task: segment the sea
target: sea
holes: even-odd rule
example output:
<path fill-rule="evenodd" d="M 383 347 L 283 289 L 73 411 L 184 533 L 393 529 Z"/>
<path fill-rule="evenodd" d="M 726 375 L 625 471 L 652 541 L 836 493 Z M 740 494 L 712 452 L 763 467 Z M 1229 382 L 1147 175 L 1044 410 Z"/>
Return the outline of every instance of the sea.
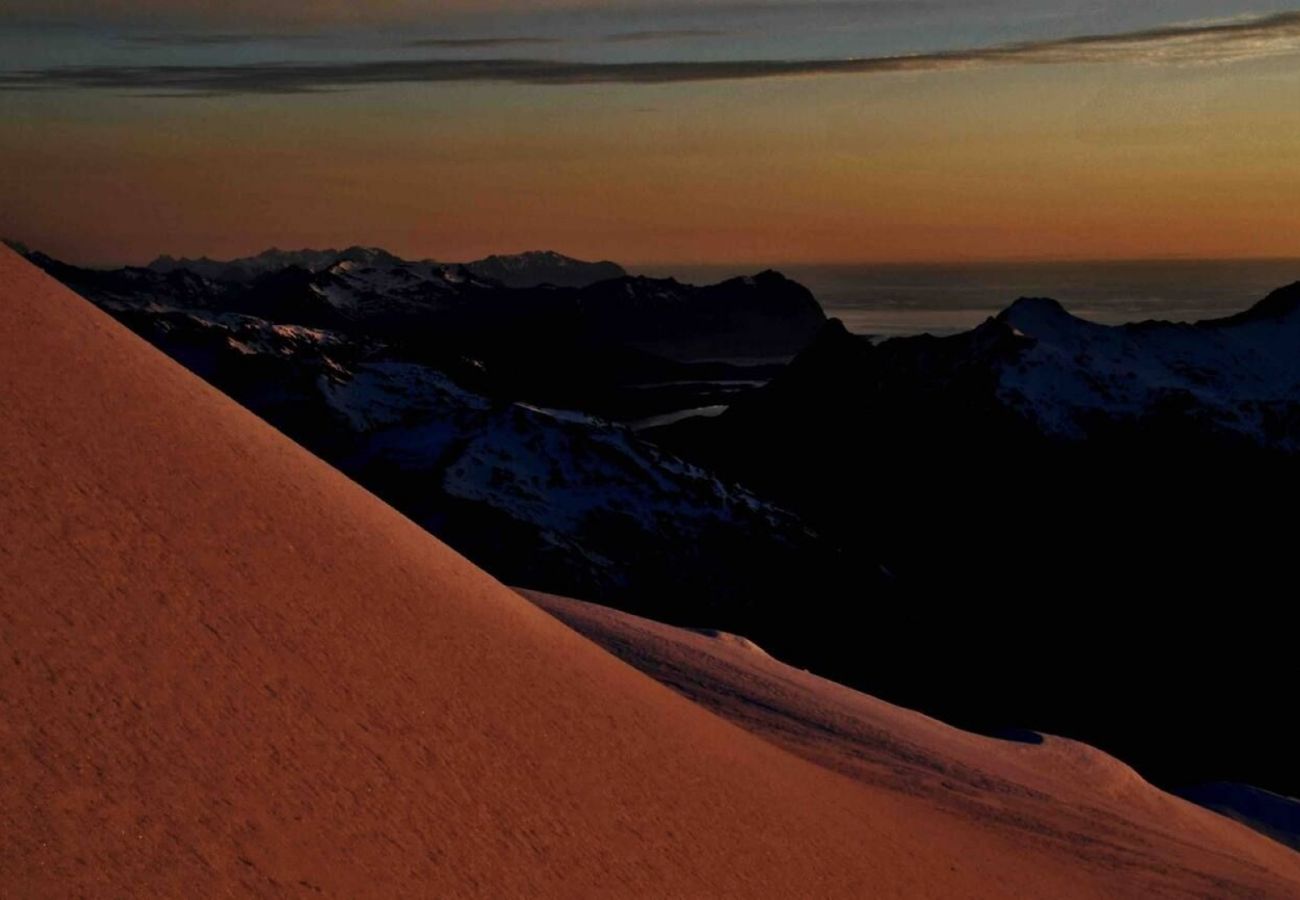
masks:
<path fill-rule="evenodd" d="M 1213 260 L 817 265 L 797 264 L 750 267 L 730 265 L 641 267 L 638 272 L 702 285 L 772 267 L 810 288 L 829 316 L 840 318 L 851 331 L 882 338 L 922 333 L 945 335 L 972 328 L 1021 297 L 1052 297 L 1074 314 L 1099 323 L 1116 324 L 1146 320 L 1192 321 L 1229 315 L 1247 308 L 1277 288 L 1300 281 L 1300 259 L 1259 259 L 1255 260 Z"/>

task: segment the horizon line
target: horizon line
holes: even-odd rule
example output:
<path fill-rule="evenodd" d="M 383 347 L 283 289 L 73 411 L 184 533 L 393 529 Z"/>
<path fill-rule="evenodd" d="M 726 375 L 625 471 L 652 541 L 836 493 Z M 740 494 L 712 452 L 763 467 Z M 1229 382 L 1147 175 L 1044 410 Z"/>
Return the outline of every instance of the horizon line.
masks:
<path fill-rule="evenodd" d="M 807 260 L 750 258 L 733 260 L 621 259 L 615 254 L 574 254 L 542 244 L 521 250 L 492 250 L 464 259 L 444 258 L 437 254 L 422 253 L 407 257 L 380 244 L 355 241 L 332 247 L 267 245 L 261 249 L 230 257 L 215 256 L 210 252 L 191 253 L 166 251 L 154 253 L 139 263 L 123 258 L 90 260 L 56 255 L 20 239 L 5 237 L 2 242 L 16 250 L 39 253 L 67 264 L 94 269 L 143 268 L 162 257 L 223 262 L 252 258 L 271 250 L 290 252 L 337 250 L 341 252 L 353 246 L 381 250 L 408 262 L 431 261 L 446 265 L 465 264 L 492 256 L 515 256 L 530 253 L 553 252 L 583 262 L 613 262 L 632 274 L 641 269 L 711 269 L 734 268 L 755 272 L 767 270 L 850 267 L 948 267 L 1010 265 L 1100 265 L 1210 263 L 1300 263 L 1300 254 L 1201 255 L 1035 256 L 996 256 L 961 258 L 887 258 L 869 257 Z"/>

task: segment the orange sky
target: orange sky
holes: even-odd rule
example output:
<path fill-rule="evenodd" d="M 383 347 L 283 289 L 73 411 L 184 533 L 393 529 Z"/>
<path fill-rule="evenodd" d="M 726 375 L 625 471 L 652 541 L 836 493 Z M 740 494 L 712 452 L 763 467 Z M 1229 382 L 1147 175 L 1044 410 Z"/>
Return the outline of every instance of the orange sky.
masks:
<path fill-rule="evenodd" d="M 338 94 L 168 99 L 71 91 L 0 94 L 7 125 L 0 133 L 0 232 L 69 259 L 93 262 L 143 261 L 159 253 L 230 256 L 276 246 L 374 244 L 411 256 L 459 259 L 540 247 L 634 263 L 1300 256 L 1300 70 L 1290 56 L 1210 66 L 1116 64 L 1015 66 L 993 69 L 663 85 L 526 86 L 431 84 L 384 86 Z"/>

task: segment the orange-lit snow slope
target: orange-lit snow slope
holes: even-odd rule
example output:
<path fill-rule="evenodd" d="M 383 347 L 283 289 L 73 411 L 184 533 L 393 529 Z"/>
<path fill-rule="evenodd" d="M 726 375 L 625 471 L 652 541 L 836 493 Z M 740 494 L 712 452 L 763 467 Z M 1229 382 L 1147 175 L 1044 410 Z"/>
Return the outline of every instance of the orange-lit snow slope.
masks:
<path fill-rule="evenodd" d="M 676 695 L 527 603 L 398 514 L 9 252 L 0 249 L 0 881 L 4 896 L 668 896 L 1073 897 L 1298 893 L 1300 858 L 1230 823 L 1144 849 L 1146 868 L 1113 866 L 1094 829 L 1077 841 L 1024 834 L 916 791 L 909 793 L 802 759 Z M 960 734 L 937 729 L 904 737 L 936 757 L 964 751 Z"/>

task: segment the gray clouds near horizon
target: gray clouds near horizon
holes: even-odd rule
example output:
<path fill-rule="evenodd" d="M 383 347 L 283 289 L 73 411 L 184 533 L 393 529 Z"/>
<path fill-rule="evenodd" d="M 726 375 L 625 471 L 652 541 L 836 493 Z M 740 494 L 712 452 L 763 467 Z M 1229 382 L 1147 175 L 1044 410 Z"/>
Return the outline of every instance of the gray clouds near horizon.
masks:
<path fill-rule="evenodd" d="M 1272 56 L 1300 51 L 1300 11 L 1258 17 L 1167 26 L 1109 34 L 1096 34 L 918 54 L 831 59 L 759 59 L 625 62 L 490 58 L 347 61 L 318 63 L 266 62 L 226 65 L 144 65 L 56 66 L 0 73 L 0 90 L 85 89 L 146 92 L 153 95 L 198 96 L 245 94 L 285 94 L 334 91 L 386 84 L 437 83 L 503 83 L 548 86 L 608 84 L 644 85 L 901 72 L 927 72 L 1000 66 L 1124 62 L 1153 63 L 1215 63 Z M 484 38 L 480 44 L 465 38 L 458 46 L 498 46 L 505 42 L 539 42 L 541 38 Z M 645 37 L 624 35 L 624 40 L 650 39 L 645 31 Z"/>
<path fill-rule="evenodd" d="M 529 36 L 508 36 L 460 37 L 451 38 L 429 37 L 409 40 L 402 46 L 415 48 L 468 49 L 549 45 L 590 42 L 603 43 L 635 43 L 694 38 L 717 37 L 725 36 L 727 32 L 719 30 L 697 29 L 664 29 L 612 33 L 588 39 L 569 39 L 557 37 Z"/>

